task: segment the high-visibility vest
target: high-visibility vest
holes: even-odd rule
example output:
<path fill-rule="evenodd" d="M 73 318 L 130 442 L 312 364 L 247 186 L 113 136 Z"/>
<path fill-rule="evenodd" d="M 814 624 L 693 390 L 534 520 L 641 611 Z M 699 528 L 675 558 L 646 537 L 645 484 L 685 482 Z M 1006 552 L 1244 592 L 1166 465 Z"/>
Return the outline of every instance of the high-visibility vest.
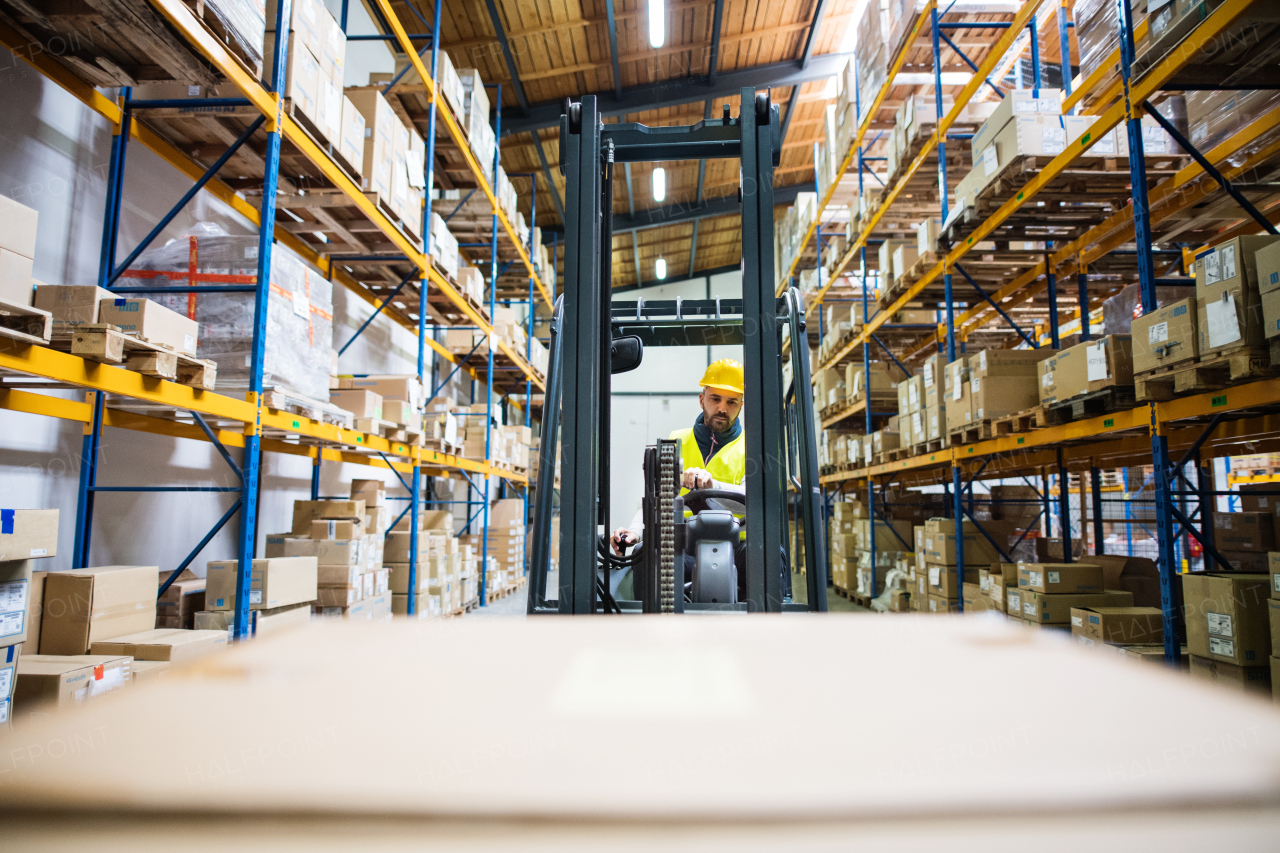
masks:
<path fill-rule="evenodd" d="M 708 462 L 703 459 L 693 428 L 673 431 L 668 438 L 680 440 L 683 469 L 698 468 L 708 471 L 714 479 L 722 483 L 741 485 L 745 479 L 745 431 L 720 449 Z M 685 494 L 690 490 L 682 488 L 681 495 Z"/>

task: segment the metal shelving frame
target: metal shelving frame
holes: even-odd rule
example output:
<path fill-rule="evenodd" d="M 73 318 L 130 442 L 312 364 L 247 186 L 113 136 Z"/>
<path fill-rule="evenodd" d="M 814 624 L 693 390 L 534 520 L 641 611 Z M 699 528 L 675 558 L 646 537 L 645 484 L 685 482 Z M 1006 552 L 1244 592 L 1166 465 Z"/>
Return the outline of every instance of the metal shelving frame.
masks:
<path fill-rule="evenodd" d="M 431 74 L 387 0 L 373 0 L 381 21 L 393 31 L 375 37 L 397 44 L 420 75 L 430 100 L 430 130 L 426 139 L 425 185 L 420 252 L 283 110 L 285 39 L 276 40 L 269 85 L 264 86 L 208 31 L 181 0 L 149 0 L 170 24 L 263 114 L 210 168 L 199 165 L 135 119 L 128 87 L 114 102 L 49 55 L 20 50 L 21 35 L 0 22 L 0 43 L 113 124 L 98 284 L 120 292 L 253 292 L 255 304 L 249 392 L 242 400 L 165 381 L 35 345 L 0 348 L 0 368 L 87 390 L 84 403 L 8 387 L 0 389 L 0 407 L 82 423 L 83 428 L 73 567 L 88 566 L 92 533 L 94 496 L 101 491 L 228 492 L 239 496 L 170 576 L 161 592 L 180 574 L 233 516 L 240 515 L 237 546 L 239 606 L 234 615 L 234 635 L 246 638 L 252 629 L 248 591 L 255 549 L 262 452 L 306 456 L 312 460 L 311 497 L 319 500 L 320 466 L 323 461 L 342 462 L 391 470 L 408 492 L 406 513 L 410 518 L 410 589 L 416 589 L 418 518 L 422 507 L 422 476 L 485 476 L 485 529 L 490 474 L 523 485 L 528 477 L 491 465 L 488 440 L 493 410 L 493 352 L 495 345 L 525 376 L 527 424 L 534 385 L 544 391 L 544 381 L 530 367 L 534 289 L 550 304 L 550 293 L 532 265 L 532 240 L 526 249 L 507 218 L 449 108 L 438 110 L 439 92 L 434 82 L 440 51 L 438 26 L 430 27 Z M 397 247 L 417 269 L 420 299 L 416 329 L 388 314 L 417 335 L 417 374 L 424 379 L 428 346 L 444 361 L 459 363 L 426 329 L 428 287 L 441 291 L 489 339 L 485 460 L 469 460 L 268 408 L 262 401 L 267 299 L 272 248 L 277 240 L 375 307 L 375 317 L 393 298 L 379 301 L 329 259 L 276 225 L 276 197 L 282 138 L 299 148 Z M 202 188 L 259 227 L 258 268 L 252 284 L 113 288 L 125 165 L 130 143 L 142 143 L 195 182 L 193 186 L 120 268 L 126 266 Z M 489 316 L 493 317 L 499 225 L 506 231 L 529 272 L 530 343 L 523 354 L 516 352 L 431 264 L 429 230 L 437 117 L 443 121 L 493 208 Z M 97 485 L 99 446 L 104 426 L 211 442 L 235 476 L 236 486 L 186 487 L 147 486 L 105 487 Z M 256 208 L 215 176 L 234 151 L 260 127 L 267 132 L 261 209 Z M 108 393 L 189 414 L 192 422 L 141 414 L 106 405 Z M 287 31 L 291 3 L 278 3 L 275 31 Z M 207 423 L 205 416 L 244 426 L 230 429 Z M 479 603 L 485 602 L 483 559 Z M 239 465 L 227 448 L 243 450 Z M 264 429 L 280 433 L 284 438 L 263 437 Z M 440 20 L 441 0 L 435 0 L 435 22 Z M 346 31 L 346 3 L 339 22 Z M 501 146 L 495 146 L 495 176 Z M 500 123 L 500 93 L 495 121 Z"/>
<path fill-rule="evenodd" d="M 1134 77 L 1134 39 L 1145 34 L 1146 21 L 1134 27 L 1128 3 L 1120 3 L 1120 45 L 1094 73 L 1073 87 L 1070 76 L 1065 4 L 1057 12 L 1064 69 L 1064 113 L 1076 110 L 1089 94 L 1101 94 L 1091 102 L 1102 107 L 1089 134 L 1056 157 L 888 307 L 871 314 L 866 249 L 870 233 L 935 147 L 939 154 L 939 191 L 944 222 L 948 214 L 944 149 L 948 127 L 1026 28 L 1032 28 L 1042 0 L 1024 2 L 987 57 L 978 67 L 946 116 L 942 109 L 939 39 L 947 40 L 942 30 L 963 25 L 940 23 L 937 0 L 930 0 L 911 30 L 817 210 L 809 235 L 813 236 L 843 174 L 856 166 L 861 196 L 865 164 L 863 140 L 921 28 L 931 27 L 938 124 L 932 135 L 815 294 L 810 310 L 820 307 L 831 284 L 857 258 L 864 310 L 862 330 L 820 367 L 834 367 L 860 351 L 865 370 L 869 370 L 871 344 L 892 316 L 941 277 L 946 295 L 946 321 L 909 356 L 945 341 L 947 360 L 953 362 L 968 333 L 998 316 L 1034 347 L 1037 342 L 1016 325 L 1000 305 L 1016 304 L 1046 290 L 1051 309 L 1050 340 L 1058 344 L 1056 280 L 1074 272 L 1081 297 L 1080 330 L 1083 341 L 1090 337 L 1088 314 L 1101 305 L 1088 299 L 1087 270 L 1089 263 L 1127 243 L 1136 243 L 1143 312 L 1155 310 L 1158 279 L 1152 257 L 1151 209 L 1141 131 L 1143 113 L 1155 114 L 1147 103 L 1204 46 L 1223 35 L 1257 0 L 1226 0 L 1173 50 Z M 1209 516 L 1215 495 L 1210 455 L 1249 442 L 1252 453 L 1280 447 L 1280 416 L 1264 403 L 1280 399 L 1280 379 L 1273 378 L 1020 434 L 965 445 L 822 477 L 824 488 L 839 491 L 866 482 L 872 525 L 872 592 L 875 588 L 876 486 L 938 485 L 942 471 L 957 535 L 957 587 L 964 582 L 962 519 L 971 514 L 972 484 L 981 477 L 1013 476 L 1034 469 L 1044 474 L 1038 493 L 1046 518 L 1055 508 L 1063 534 L 1063 560 L 1070 561 L 1072 552 L 1068 470 L 1081 471 L 1081 517 L 1085 474 L 1089 474 L 1095 553 L 1103 553 L 1101 469 L 1151 464 L 1166 662 L 1177 665 L 1183 635 L 1178 584 L 1182 536 L 1202 544 L 1205 570 L 1226 561 L 1214 546 Z M 1123 122 L 1127 134 L 1134 203 L 1065 245 L 1050 247 L 1044 261 L 989 295 L 959 265 L 967 252 L 1024 205 L 1100 137 Z M 1280 110 L 1271 110 L 1204 155 L 1175 135 L 1194 161 L 1149 191 L 1161 201 L 1180 191 L 1189 205 L 1221 189 L 1236 198 L 1229 181 L 1280 151 L 1280 143 L 1273 143 L 1233 165 L 1225 159 L 1280 124 Z M 957 271 L 981 292 L 983 301 L 959 313 L 953 306 L 952 271 Z M 1246 202 L 1240 206 L 1255 219 L 1224 233 L 1222 239 L 1259 230 L 1276 233 L 1271 221 Z M 865 406 L 824 422 L 824 428 L 864 412 L 866 432 L 872 432 L 872 412 Z M 1034 74 L 1039 77 L 1038 44 L 1034 33 L 1030 41 Z M 799 253 L 778 287 L 790 282 L 802 257 Z M 1202 174 L 1214 179 L 1216 186 L 1190 186 Z M 1198 507 L 1188 515 L 1186 499 L 1194 499 Z M 1050 489 L 1048 471 L 1055 471 L 1056 488 Z"/>

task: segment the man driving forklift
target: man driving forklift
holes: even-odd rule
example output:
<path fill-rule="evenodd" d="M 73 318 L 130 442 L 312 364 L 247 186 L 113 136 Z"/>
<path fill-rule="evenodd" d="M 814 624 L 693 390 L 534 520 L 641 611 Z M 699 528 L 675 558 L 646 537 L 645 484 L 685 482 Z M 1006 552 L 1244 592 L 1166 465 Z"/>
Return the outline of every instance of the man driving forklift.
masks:
<path fill-rule="evenodd" d="M 746 443 L 739 417 L 743 404 L 744 386 L 744 369 L 742 364 L 732 359 L 722 359 L 710 364 L 700 382 L 701 388 L 698 398 L 702 410 L 691 428 L 673 431 L 668 438 L 680 441 L 683 474 L 681 495 L 692 489 L 718 489 L 745 494 Z M 613 552 L 620 555 L 623 548 L 638 543 L 643 531 L 643 512 L 638 510 L 630 525 L 613 530 L 610 538 Z"/>

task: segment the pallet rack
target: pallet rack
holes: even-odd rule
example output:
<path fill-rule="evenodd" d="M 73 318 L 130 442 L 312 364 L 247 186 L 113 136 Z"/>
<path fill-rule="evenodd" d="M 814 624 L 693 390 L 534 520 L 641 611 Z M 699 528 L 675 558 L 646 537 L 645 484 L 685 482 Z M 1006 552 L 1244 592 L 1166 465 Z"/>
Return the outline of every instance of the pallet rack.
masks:
<path fill-rule="evenodd" d="M 865 141 L 916 37 L 928 32 L 932 45 L 937 126 L 913 158 L 812 297 L 809 311 L 846 296 L 831 290 L 833 282 L 856 261 L 865 323 L 821 365 L 827 369 L 860 357 L 868 376 L 873 344 L 898 361 L 881 334 L 909 361 L 935 349 L 952 362 L 978 329 L 997 319 L 1019 336 L 1013 343 L 1037 345 L 1045 335 L 1021 330 L 1008 311 L 1042 293 L 1048 301 L 1047 341 L 1056 347 L 1066 323 L 1058 311 L 1058 281 L 1075 274 L 1080 308 L 1076 320 L 1082 341 L 1090 338 L 1090 316 L 1103 301 L 1088 286 L 1099 270 L 1137 276 L 1144 313 L 1156 309 L 1156 285 L 1187 286 L 1185 252 L 1173 251 L 1184 275 L 1171 278 L 1155 264 L 1161 223 L 1223 191 L 1246 212 L 1245 220 L 1213 235 L 1215 242 L 1258 231 L 1274 232 L 1275 212 L 1259 213 L 1229 182 L 1275 158 L 1280 148 L 1273 131 L 1280 123 L 1280 109 L 1272 109 L 1204 154 L 1171 131 L 1190 158 L 1149 169 L 1143 153 L 1141 117 L 1156 113 L 1147 100 L 1163 88 L 1178 89 L 1183 70 L 1200 72 L 1192 88 L 1242 88 L 1239 82 L 1226 83 L 1207 66 L 1187 69 L 1199 50 L 1228 34 L 1256 4 L 1250 0 L 1223 1 L 1172 51 L 1136 62 L 1134 42 L 1145 34 L 1146 21 L 1134 28 L 1128 3 L 1120 3 L 1119 48 L 1083 81 L 1070 81 L 1067 2 L 1056 9 L 1065 93 L 1064 109 L 1096 117 L 1089 133 L 1024 179 L 1013 180 L 1009 192 L 956 236 L 949 249 L 889 304 L 874 312 L 869 293 L 878 274 L 867 267 L 867 245 L 884 236 L 877 228 L 927 163 L 945 163 L 949 128 L 965 105 L 1013 60 L 1030 50 L 1034 78 L 1040 80 L 1036 14 L 1045 0 L 1028 0 L 1006 21 L 947 20 L 948 9 L 931 0 L 911 28 L 869 110 L 856 106 L 860 124 L 805 237 L 806 248 L 812 239 L 821 277 L 823 213 L 837 194 L 841 177 L 855 168 L 860 198 L 874 140 Z M 1156 402 L 1051 427 L 964 442 L 932 452 L 826 474 L 821 480 L 828 498 L 849 488 L 866 489 L 872 521 L 872 593 L 876 582 L 874 522 L 888 486 L 943 485 L 957 530 L 957 588 L 964 582 L 961 519 L 973 516 L 973 484 L 981 477 L 1042 473 L 1037 495 L 1045 517 L 1055 512 L 1062 522 L 1064 561 L 1072 558 L 1068 472 L 1080 473 L 1082 519 L 1086 473 L 1092 511 L 1094 553 L 1103 553 L 1102 523 L 1106 501 L 1131 502 L 1131 492 L 1104 499 L 1102 468 L 1150 465 L 1167 662 L 1177 663 L 1184 628 L 1178 603 L 1179 541 L 1192 538 L 1204 548 L 1206 569 L 1226 561 L 1213 545 L 1213 527 L 1205 522 L 1216 497 L 1210 458 L 1248 442 L 1252 454 L 1280 446 L 1280 379 L 1268 378 L 1208 393 Z M 966 269 L 967 256 L 981 240 L 1000 233 L 1025 233 L 1038 195 L 1059 185 L 1091 143 L 1123 123 L 1131 151 L 1124 183 L 1133 188 L 1132 203 L 1115 205 L 1055 243 L 1053 234 L 1020 238 L 1046 241 L 1047 252 L 1011 257 L 990 276 Z M 973 75 L 944 114 L 940 44 L 945 43 L 973 69 Z M 890 319 L 911 301 L 944 302 L 945 321 L 924 330 L 895 326 Z M 980 63 L 969 60 L 945 33 L 956 29 L 999 33 Z M 864 404 L 825 420 L 824 429 L 857 418 L 872 432 L 872 413 Z M 936 169 L 942 220 L 948 220 L 949 168 Z M 800 251 L 778 286 L 789 284 L 809 255 Z M 976 290 L 977 304 L 957 308 L 956 299 Z M 998 284 L 990 293 L 977 282 L 984 278 Z M 819 310 L 818 336 L 825 332 Z"/>
<path fill-rule="evenodd" d="M 422 476 L 459 476 L 483 495 L 483 525 L 488 526 L 489 477 L 496 474 L 506 484 L 527 487 L 527 476 L 493 465 L 490 445 L 496 380 L 509 394 L 523 389 L 525 424 L 529 424 L 533 392 L 545 390 L 543 378 L 530 367 L 535 290 L 550 305 L 551 294 L 533 266 L 532 224 L 527 246 L 519 239 L 449 108 L 436 109 L 441 97 L 434 80 L 440 52 L 439 27 L 431 26 L 426 48 L 417 49 L 387 0 L 373 0 L 376 20 L 390 31 L 371 36 L 399 47 L 419 76 L 427 106 L 424 173 L 432 176 L 437 143 L 452 146 L 490 207 L 488 318 L 493 318 L 501 255 L 528 270 L 529 336 L 524 354 L 496 334 L 488 319 L 432 263 L 429 227 L 432 177 L 427 180 L 421 225 L 423 248 L 361 191 L 331 154 L 289 115 L 283 98 L 286 40 L 276 40 L 273 55 L 264 58 L 270 84 L 218 39 L 183 0 L 148 0 L 196 60 L 236 91 L 236 98 L 207 99 L 193 106 L 234 112 L 243 117 L 243 133 L 207 168 L 166 137 L 163 119 L 182 115 L 193 104 L 133 101 L 127 85 L 115 101 L 98 91 L 101 70 L 22 47 L 40 41 L 0 21 L 0 43 L 111 123 L 113 130 L 99 285 L 118 291 L 116 253 L 124 170 L 130 143 L 140 142 L 194 181 L 193 186 L 134 253 L 132 260 L 202 188 L 259 227 L 257 275 L 248 283 L 157 288 L 129 287 L 127 292 L 252 292 L 255 306 L 249 390 L 244 400 L 171 382 L 43 347 L 6 339 L 0 343 L 0 370 L 18 378 L 0 388 L 0 407 L 84 424 L 73 567 L 85 567 L 89 558 L 95 494 L 106 491 L 210 491 L 237 494 L 237 499 L 171 575 L 171 583 L 233 516 L 240 515 L 237 551 L 240 606 L 234 616 L 234 634 L 244 638 L 250 631 L 248 591 L 256 538 L 261 452 L 306 456 L 312 460 L 311 497 L 319 500 L 320 464 L 325 461 L 359 464 L 392 471 L 408 493 L 400 517 L 410 518 L 410 588 L 415 588 L 418 518 L 423 503 Z M 432 381 L 426 370 L 426 349 L 485 383 L 486 460 L 467 459 L 273 408 L 263 394 L 264 341 L 271 252 L 276 240 L 374 307 L 374 312 L 343 349 L 382 312 L 416 335 L 418 380 Z M 100 438 L 104 427 L 212 442 L 228 466 L 232 485 L 203 487 L 97 486 Z M 308 182 L 340 195 L 361 228 L 322 215 L 314 228 L 371 251 L 361 255 L 331 255 L 276 217 L 282 155 L 305 169 Z M 462 324 L 481 330 L 491 344 L 483 361 L 459 360 L 433 337 L 439 327 Z M 218 172 L 238 152 L 252 151 L 261 180 L 220 180 Z M 31 392 L 25 388 L 85 389 L 84 402 Z M 288 31 L 289 2 L 277 3 L 275 32 Z M 479 600 L 486 602 L 487 544 L 482 546 Z M 259 207 L 237 192 L 249 189 L 261 192 Z M 395 279 L 379 285 L 378 269 L 395 269 Z M 227 448 L 242 448 L 242 462 L 238 465 Z M 499 371 L 521 375 L 523 382 L 498 376 Z M 421 60 L 429 47 L 431 74 Z M 440 20 L 441 1 L 435 0 L 435 22 Z M 500 146 L 495 146 L 494 175 L 499 164 Z M 346 3 L 339 23 L 346 30 Z"/>

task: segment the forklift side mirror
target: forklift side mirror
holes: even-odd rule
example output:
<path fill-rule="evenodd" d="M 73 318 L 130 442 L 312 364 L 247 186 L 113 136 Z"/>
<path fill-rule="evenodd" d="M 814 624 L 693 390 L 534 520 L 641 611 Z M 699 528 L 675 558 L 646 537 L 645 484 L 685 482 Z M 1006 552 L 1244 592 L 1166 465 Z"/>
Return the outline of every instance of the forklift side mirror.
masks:
<path fill-rule="evenodd" d="M 643 347 L 641 339 L 637 336 L 623 336 L 612 339 L 611 350 L 611 373 L 615 374 L 627 372 L 635 369 L 641 364 L 643 356 Z"/>

